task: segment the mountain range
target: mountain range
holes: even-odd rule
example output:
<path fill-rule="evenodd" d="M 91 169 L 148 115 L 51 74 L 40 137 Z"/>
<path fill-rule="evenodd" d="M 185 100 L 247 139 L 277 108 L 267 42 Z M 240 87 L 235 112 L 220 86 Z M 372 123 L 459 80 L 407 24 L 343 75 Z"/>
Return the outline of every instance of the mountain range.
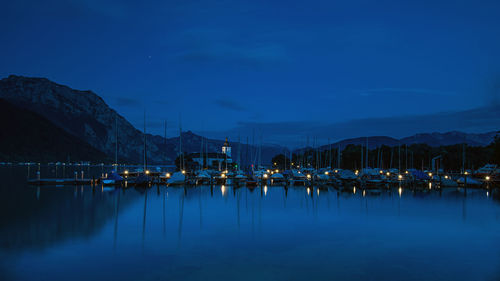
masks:
<path fill-rule="evenodd" d="M 16 159 L 15 154 L 34 157 L 38 159 L 52 159 L 56 158 L 60 161 L 66 161 L 68 156 L 76 160 L 114 159 L 116 140 L 118 138 L 118 153 L 120 161 L 132 163 L 143 163 L 144 133 L 135 127 L 115 110 L 109 107 L 101 97 L 91 91 L 76 90 L 53 82 L 45 78 L 35 78 L 12 75 L 0 80 L 0 104 L 8 114 L 3 116 L 3 127 L 9 126 L 9 134 L 15 138 L 0 147 L 0 156 L 9 159 Z M 454 144 L 464 142 L 474 146 L 490 144 L 497 131 L 473 134 L 454 131 L 446 133 L 419 134 L 401 139 L 386 137 L 368 137 L 368 143 L 371 148 L 382 144 L 393 146 L 401 144 L 424 143 L 434 146 Z M 233 159 L 255 164 L 261 156 L 261 163 L 269 163 L 274 155 L 289 152 L 288 148 L 278 145 L 252 145 L 229 140 L 233 150 Z M 179 151 L 179 137 L 166 138 L 156 135 L 146 134 L 147 159 L 151 163 L 172 163 Z M 219 151 L 225 140 L 209 139 L 188 131 L 181 134 L 183 152 L 199 152 L 202 144 L 209 153 Z M 348 139 L 332 144 L 334 147 L 366 143 L 366 137 Z M 44 148 L 39 145 L 49 135 L 61 137 L 53 139 Z M 39 151 L 45 149 L 45 155 L 55 156 L 42 158 L 28 151 Z M 69 147 L 69 143 L 79 144 Z M 23 128 L 15 131 L 14 127 Z M 56 148 L 61 148 L 57 155 Z M 16 119 L 8 119 L 15 115 Z M 17 143 L 16 138 L 23 141 Z"/>
<path fill-rule="evenodd" d="M 362 137 L 347 139 L 337 142 L 331 144 L 332 148 L 337 148 L 339 147 L 344 148 L 348 145 L 368 145 L 369 149 L 373 149 L 384 145 L 393 147 L 401 145 L 424 144 L 434 147 L 465 143 L 470 146 L 485 146 L 491 143 L 499 132 L 495 131 L 484 133 L 465 133 L 457 131 L 450 131 L 452 132 L 440 133 L 423 133 L 399 139 L 385 136 L 380 136 Z M 319 149 L 328 149 L 331 145 L 322 145 Z M 304 148 L 298 150 L 301 152 Z"/>

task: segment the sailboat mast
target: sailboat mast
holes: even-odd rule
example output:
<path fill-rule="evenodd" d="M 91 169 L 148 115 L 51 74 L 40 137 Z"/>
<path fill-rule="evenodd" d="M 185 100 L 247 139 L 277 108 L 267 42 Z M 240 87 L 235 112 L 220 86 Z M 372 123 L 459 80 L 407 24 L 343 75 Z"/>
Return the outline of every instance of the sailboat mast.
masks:
<path fill-rule="evenodd" d="M 181 115 L 179 118 L 179 158 L 181 171 L 184 170 L 184 158 L 182 152 L 182 128 Z"/>
<path fill-rule="evenodd" d="M 164 156 L 165 166 L 167 163 L 166 164 L 167 160 L 167 120 L 165 120 L 164 123 L 164 148 L 165 146 Z"/>
<path fill-rule="evenodd" d="M 368 162 L 369 158 L 369 154 L 368 141 L 368 137 L 366 137 L 366 155 L 365 164 L 365 168 L 368 168 L 369 160 Z"/>
<path fill-rule="evenodd" d="M 144 171 L 145 173 L 147 168 L 146 159 L 146 112 L 144 109 L 144 126 L 143 130 L 144 138 L 143 159 Z"/>
<path fill-rule="evenodd" d="M 117 118 L 117 114 L 115 114 L 115 172 L 117 171 L 118 165 L 117 155 L 118 153 L 118 128 L 117 123 L 118 125 Z"/>
<path fill-rule="evenodd" d="M 364 149 L 362 142 L 361 145 L 361 156 L 360 169 L 362 172 L 364 163 L 363 157 Z"/>

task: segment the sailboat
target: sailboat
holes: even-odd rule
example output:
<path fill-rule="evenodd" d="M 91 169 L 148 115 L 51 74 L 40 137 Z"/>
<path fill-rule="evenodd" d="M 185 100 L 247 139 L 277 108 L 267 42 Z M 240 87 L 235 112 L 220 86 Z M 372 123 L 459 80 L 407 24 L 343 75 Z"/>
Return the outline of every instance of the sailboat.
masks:
<path fill-rule="evenodd" d="M 117 157 L 118 151 L 118 123 L 117 121 L 118 117 L 116 113 L 115 118 L 115 154 L 114 171 L 111 172 L 107 174 L 106 175 L 105 177 L 101 179 L 101 183 L 105 186 L 121 185 L 123 183 L 124 179 L 119 175 L 117 171 L 118 167 L 118 161 Z"/>
<path fill-rule="evenodd" d="M 152 180 L 151 179 L 149 175 L 148 176 L 149 172 L 147 169 L 147 165 L 146 161 L 147 157 L 146 150 L 146 119 L 145 110 L 144 113 L 144 137 L 143 158 L 143 164 L 144 166 L 143 173 L 140 174 L 135 178 L 133 183 L 134 183 L 136 187 L 144 187 L 149 186 Z"/>
<path fill-rule="evenodd" d="M 172 175 L 168 180 L 167 178 L 167 183 L 169 186 L 172 185 L 184 185 L 186 180 L 184 168 L 184 158 L 182 152 L 182 131 L 181 122 L 179 125 L 179 155 L 180 159 L 179 160 L 179 164 L 181 171 L 178 171 L 172 174 Z"/>

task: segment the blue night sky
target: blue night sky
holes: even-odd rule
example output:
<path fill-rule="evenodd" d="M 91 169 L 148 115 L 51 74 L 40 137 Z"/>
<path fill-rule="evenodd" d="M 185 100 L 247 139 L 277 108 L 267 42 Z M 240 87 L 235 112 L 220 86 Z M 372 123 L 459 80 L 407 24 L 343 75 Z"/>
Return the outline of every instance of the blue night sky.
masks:
<path fill-rule="evenodd" d="M 251 126 L 291 124 L 308 122 L 326 124 L 369 118 L 389 118 L 472 109 L 498 103 L 500 89 L 500 1 L 494 1 L 171 1 L 100 1 L 56 0 L 38 1 L 19 0 L 2 3 L 0 11 L 1 35 L 0 54 L 0 78 L 11 74 L 44 77 L 73 88 L 94 91 L 135 125 L 141 128 L 143 109 L 147 110 L 149 132 L 162 134 L 163 120 L 168 119 L 171 136 L 177 130 L 181 114 L 183 129 L 215 135 L 230 131 L 234 134 Z M 295 135 L 305 135 L 299 128 Z M 400 135 L 396 127 L 391 134 Z"/>

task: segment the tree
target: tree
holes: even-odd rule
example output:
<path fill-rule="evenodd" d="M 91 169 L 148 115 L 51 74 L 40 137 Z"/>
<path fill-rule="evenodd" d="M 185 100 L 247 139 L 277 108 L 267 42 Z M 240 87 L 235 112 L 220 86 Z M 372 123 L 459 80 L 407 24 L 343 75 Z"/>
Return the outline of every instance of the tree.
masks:
<path fill-rule="evenodd" d="M 289 167 L 290 163 L 290 159 L 286 157 L 286 156 L 282 154 L 278 154 L 272 158 L 272 162 L 274 166 L 281 170 L 286 169 Z M 286 163 L 286 168 L 285 166 Z"/>
<path fill-rule="evenodd" d="M 493 162 L 498 165 L 500 165 L 500 132 L 498 132 L 494 139 L 493 144 L 492 142 L 493 152 Z"/>

